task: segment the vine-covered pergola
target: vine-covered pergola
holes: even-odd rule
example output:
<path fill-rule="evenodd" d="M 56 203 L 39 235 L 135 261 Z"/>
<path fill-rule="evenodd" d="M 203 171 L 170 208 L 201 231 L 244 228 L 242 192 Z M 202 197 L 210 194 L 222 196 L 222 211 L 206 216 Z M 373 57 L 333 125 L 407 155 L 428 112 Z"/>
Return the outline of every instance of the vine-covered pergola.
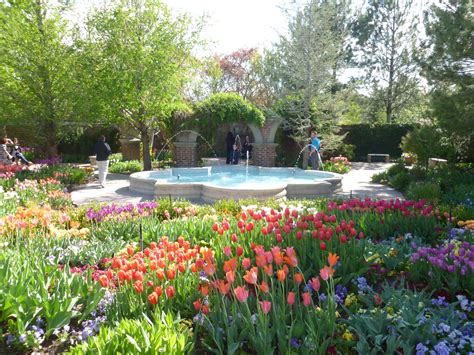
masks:
<path fill-rule="evenodd" d="M 186 130 L 181 134 L 177 135 L 174 144 L 176 166 L 196 166 L 198 157 L 197 154 L 197 141 L 198 133 L 209 133 L 214 134 L 222 123 L 238 122 L 245 123 L 249 128 L 254 138 L 253 145 L 253 161 L 254 165 L 271 167 L 275 165 L 276 151 L 277 144 L 274 142 L 277 130 L 281 122 L 279 119 L 272 119 L 266 118 L 263 112 L 254 105 L 237 94 L 229 93 L 218 93 L 199 103 L 196 107 L 188 130 Z"/>

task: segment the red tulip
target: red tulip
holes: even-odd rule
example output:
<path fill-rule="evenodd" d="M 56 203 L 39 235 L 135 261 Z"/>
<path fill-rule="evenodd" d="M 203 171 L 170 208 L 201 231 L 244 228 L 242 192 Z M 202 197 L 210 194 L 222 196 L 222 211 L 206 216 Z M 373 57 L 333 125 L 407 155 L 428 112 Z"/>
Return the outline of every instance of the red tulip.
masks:
<path fill-rule="evenodd" d="M 293 292 L 289 292 L 287 298 L 287 302 L 291 307 L 295 302 L 295 293 Z"/>
<path fill-rule="evenodd" d="M 158 295 L 155 292 L 151 293 L 148 297 L 148 301 L 149 299 L 150 304 L 155 305 L 158 303 Z"/>
<path fill-rule="evenodd" d="M 311 297 L 309 292 L 306 292 L 302 294 L 303 302 L 303 303 L 307 308 L 311 303 Z"/>
<path fill-rule="evenodd" d="M 166 288 L 166 294 L 168 298 L 172 298 L 175 294 L 175 291 L 174 286 L 171 285 Z"/>
<path fill-rule="evenodd" d="M 142 281 L 136 281 L 134 284 L 134 288 L 137 293 L 141 293 L 143 290 L 143 285 Z"/>

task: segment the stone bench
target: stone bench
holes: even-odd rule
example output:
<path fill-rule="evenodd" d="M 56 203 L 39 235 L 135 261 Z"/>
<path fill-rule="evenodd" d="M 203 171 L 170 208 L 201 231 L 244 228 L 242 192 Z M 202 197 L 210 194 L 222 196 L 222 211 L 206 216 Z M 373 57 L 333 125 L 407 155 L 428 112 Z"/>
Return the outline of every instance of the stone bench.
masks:
<path fill-rule="evenodd" d="M 372 153 L 374 154 L 369 154 L 367 155 L 367 159 L 368 163 L 371 163 L 372 161 L 372 157 L 383 157 L 385 162 L 385 163 L 389 163 L 390 159 L 390 155 L 388 154 L 378 154 Z"/>
<path fill-rule="evenodd" d="M 429 168 L 433 168 L 441 165 L 445 165 L 447 164 L 447 160 L 445 159 L 433 158 L 429 158 L 428 162 L 428 166 Z"/>

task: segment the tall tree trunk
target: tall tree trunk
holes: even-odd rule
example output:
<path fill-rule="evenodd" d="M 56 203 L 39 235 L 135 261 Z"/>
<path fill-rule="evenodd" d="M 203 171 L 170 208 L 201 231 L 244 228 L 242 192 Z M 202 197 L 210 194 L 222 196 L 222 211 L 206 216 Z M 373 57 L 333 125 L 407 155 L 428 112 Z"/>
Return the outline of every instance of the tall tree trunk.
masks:
<path fill-rule="evenodd" d="M 144 128 L 140 133 L 143 146 L 143 166 L 145 171 L 148 170 L 152 170 L 151 160 L 150 149 L 150 145 L 151 141 L 150 140 L 150 136 L 149 132 L 147 128 Z"/>

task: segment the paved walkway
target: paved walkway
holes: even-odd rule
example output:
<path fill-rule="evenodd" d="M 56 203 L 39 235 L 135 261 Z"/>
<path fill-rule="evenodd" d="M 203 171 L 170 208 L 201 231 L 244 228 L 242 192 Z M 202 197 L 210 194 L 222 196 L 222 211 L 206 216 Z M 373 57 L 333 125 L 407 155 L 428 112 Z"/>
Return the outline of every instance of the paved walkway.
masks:
<path fill-rule="evenodd" d="M 351 171 L 343 176 L 341 192 L 336 193 L 336 196 L 347 197 L 351 196 L 361 198 L 367 197 L 381 199 L 388 199 L 403 198 L 403 195 L 399 192 L 388 186 L 371 182 L 371 178 L 374 174 L 382 172 L 387 169 L 393 164 L 389 163 L 367 163 L 353 162 Z"/>
<path fill-rule="evenodd" d="M 363 198 L 367 197 L 383 199 L 403 198 L 402 194 L 391 188 L 384 185 L 371 183 L 371 176 L 388 168 L 392 164 L 378 163 L 352 163 L 352 169 L 349 173 L 344 175 L 341 191 L 334 195 L 341 197 L 347 197 L 351 196 L 356 197 Z M 78 205 L 91 203 L 108 202 L 124 203 L 129 202 L 136 203 L 142 201 L 153 199 L 153 195 L 146 195 L 130 191 L 128 176 L 120 174 L 109 174 L 107 178 L 107 185 L 104 189 L 100 187 L 97 182 L 87 184 L 78 188 L 72 192 L 72 200 Z"/>

